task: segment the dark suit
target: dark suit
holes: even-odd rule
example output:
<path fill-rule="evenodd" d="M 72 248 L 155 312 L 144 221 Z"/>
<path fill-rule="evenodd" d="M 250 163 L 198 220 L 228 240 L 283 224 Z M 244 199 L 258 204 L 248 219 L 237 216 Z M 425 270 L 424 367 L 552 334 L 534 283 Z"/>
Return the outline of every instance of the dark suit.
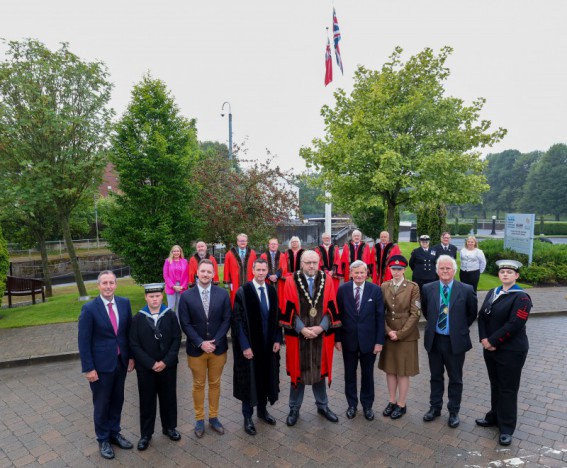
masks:
<path fill-rule="evenodd" d="M 456 259 L 458 250 L 456 246 L 452 244 L 447 245 L 447 250 L 445 250 L 443 244 L 439 244 L 433 247 L 433 248 L 437 253 L 437 257 L 441 256 L 442 255 L 448 255 L 454 259 Z"/>
<path fill-rule="evenodd" d="M 83 305 L 78 323 L 78 343 L 81 361 L 82 372 L 97 371 L 99 380 L 90 383 L 93 396 L 95 433 L 99 442 L 107 441 L 120 432 L 120 420 L 124 397 L 124 384 L 128 367 L 129 353 L 128 338 L 132 317 L 130 301 L 126 298 L 114 297 L 115 308 L 118 312 L 118 331 L 115 333 L 108 314 L 108 310 L 100 296 Z"/>
<path fill-rule="evenodd" d="M 424 345 L 428 353 L 431 376 L 430 381 L 430 406 L 438 411 L 442 408 L 444 388 L 444 370 L 446 369 L 449 378 L 448 393 L 448 408 L 451 413 L 459 413 L 462 393 L 462 373 L 466 352 L 472 348 L 469 332 L 469 328 L 477 316 L 477 297 L 472 287 L 463 283 L 453 280 L 450 296 L 448 320 L 449 326 L 449 336 L 436 333 L 441 304 L 440 281 L 436 281 L 423 286 L 421 299 L 422 311 L 427 321 L 424 336 Z"/>
<path fill-rule="evenodd" d="M 342 327 L 335 330 L 335 342 L 342 344 L 342 350 L 345 373 L 345 393 L 349 407 L 357 407 L 358 402 L 357 387 L 357 369 L 359 361 L 361 368 L 361 384 L 360 401 L 364 409 L 372 408 L 374 400 L 374 382 L 373 369 L 376 357 L 373 351 L 376 344 L 383 345 L 385 340 L 384 306 L 381 288 L 370 282 L 365 282 L 360 304 L 360 311 L 356 310 L 353 281 L 352 280 L 338 287 L 337 302 Z"/>
<path fill-rule="evenodd" d="M 421 292 L 423 285 L 437 280 L 438 278 L 436 271 L 436 263 L 438 256 L 436 251 L 432 248 L 426 250 L 421 247 L 418 247 L 412 251 L 409 261 L 409 265 L 412 270 L 412 281 L 418 284 Z"/>

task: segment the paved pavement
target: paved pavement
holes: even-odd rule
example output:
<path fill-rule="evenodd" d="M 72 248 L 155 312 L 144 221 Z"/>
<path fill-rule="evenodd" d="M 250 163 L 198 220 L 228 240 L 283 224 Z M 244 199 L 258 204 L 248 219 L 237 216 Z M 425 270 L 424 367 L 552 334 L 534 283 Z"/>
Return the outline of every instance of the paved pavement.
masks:
<path fill-rule="evenodd" d="M 338 424 L 329 423 L 317 414 L 312 395 L 308 389 L 297 426 L 290 428 L 285 425 L 289 387 L 282 359 L 281 398 L 269 411 L 279 420 L 275 427 L 257 422 L 258 435 L 252 438 L 243 432 L 239 402 L 232 397 L 232 352 L 223 376 L 220 416 L 228 432 L 222 437 L 208 431 L 200 441 L 193 436 L 192 380 L 182 351 L 180 357 L 178 385 L 179 429 L 184 437 L 177 443 L 169 441 L 158 430 L 147 452 L 116 450 L 117 458 L 109 463 L 100 458 L 93 432 L 91 394 L 73 350 L 55 341 L 70 343 L 76 340 L 76 324 L 57 326 L 48 333 L 45 327 L 28 328 L 15 342 L 2 330 L 0 337 L 2 358 L 19 349 L 34 346 L 30 340 L 38 340 L 70 354 L 68 361 L 34 360 L 35 365 L 0 368 L 0 468 L 12 466 L 88 467 L 95 466 L 186 466 L 243 467 L 272 465 L 278 467 L 354 466 L 391 467 L 421 466 L 428 467 L 567 467 L 567 348 L 564 344 L 567 333 L 567 315 L 541 309 L 540 302 L 560 292 L 565 295 L 566 287 L 547 291 L 531 290 L 537 311 L 527 323 L 531 347 L 524 370 L 519 400 L 519 421 L 513 444 L 507 448 L 497 445 L 497 430 L 475 427 L 474 419 L 483 415 L 489 405 L 489 386 L 480 348 L 476 346 L 466 357 L 460 428 L 450 429 L 447 425 L 447 413 L 431 423 L 423 423 L 422 415 L 428 408 L 429 374 L 426 355 L 420 342 L 420 374 L 412 379 L 407 415 L 396 421 L 384 418 L 379 414 L 387 402 L 385 378 L 382 371 L 376 370 L 376 421 L 368 422 L 360 414 L 353 420 L 345 419 L 344 376 L 340 353 L 335 354 L 333 383 L 329 392 L 330 407 L 341 417 Z M 127 378 L 122 432 L 135 443 L 138 437 L 138 402 L 135 373 Z M 472 326 L 473 342 L 477 342 L 477 331 Z M 560 305 L 562 300 L 558 297 L 548 303 Z"/>

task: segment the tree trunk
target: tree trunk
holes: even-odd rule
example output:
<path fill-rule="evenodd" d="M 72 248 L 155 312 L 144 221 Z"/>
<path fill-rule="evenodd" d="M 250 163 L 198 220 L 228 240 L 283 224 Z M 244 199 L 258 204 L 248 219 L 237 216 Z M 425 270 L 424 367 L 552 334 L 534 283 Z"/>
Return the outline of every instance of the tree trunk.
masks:
<path fill-rule="evenodd" d="M 53 294 L 51 278 L 49 268 L 49 261 L 45 239 L 42 235 L 38 235 L 38 241 L 41 255 L 42 271 L 43 280 L 45 285 L 46 291 L 46 297 L 52 297 Z"/>
<path fill-rule="evenodd" d="M 396 206 L 392 200 L 386 200 L 387 204 L 387 211 L 386 215 L 387 223 L 387 229 L 390 235 L 391 242 L 397 243 L 398 239 L 399 231 L 399 222 L 397 227 L 396 224 Z"/>
<path fill-rule="evenodd" d="M 560 214 L 556 214 L 555 217 L 555 221 L 558 222 L 560 221 Z"/>
<path fill-rule="evenodd" d="M 69 222 L 68 218 L 63 216 L 61 219 L 61 225 L 63 233 L 72 268 L 74 273 L 75 279 L 80 297 L 86 297 L 87 293 L 86 289 L 78 263 L 73 243 L 71 237 Z"/>

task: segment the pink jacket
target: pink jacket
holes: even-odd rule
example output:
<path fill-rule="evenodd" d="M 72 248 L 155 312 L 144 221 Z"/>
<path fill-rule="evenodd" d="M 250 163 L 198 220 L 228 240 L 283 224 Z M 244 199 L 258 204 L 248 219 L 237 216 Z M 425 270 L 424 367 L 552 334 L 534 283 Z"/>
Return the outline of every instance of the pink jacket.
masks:
<path fill-rule="evenodd" d="M 181 259 L 177 262 L 171 262 L 166 258 L 163 269 L 163 277 L 165 284 L 165 290 L 166 294 L 175 294 L 173 287 L 178 281 L 184 292 L 187 288 L 188 284 L 188 263 L 186 259 Z"/>

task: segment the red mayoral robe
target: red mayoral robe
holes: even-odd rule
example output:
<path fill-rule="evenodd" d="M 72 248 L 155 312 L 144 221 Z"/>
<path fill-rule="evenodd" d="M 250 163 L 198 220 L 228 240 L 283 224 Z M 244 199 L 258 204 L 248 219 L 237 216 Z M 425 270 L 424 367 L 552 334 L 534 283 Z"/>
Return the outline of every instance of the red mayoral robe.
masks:
<path fill-rule="evenodd" d="M 328 249 L 322 244 L 315 248 L 315 251 L 319 254 L 320 260 L 319 265 L 319 269 L 331 275 L 336 293 L 340 284 L 340 279 L 337 274 L 338 269 L 340 261 L 339 249 L 337 245 L 331 244 L 328 247 Z"/>
<path fill-rule="evenodd" d="M 240 286 L 253 279 L 253 264 L 256 259 L 256 255 L 255 251 L 247 247 L 245 256 L 243 262 L 241 259 L 237 248 L 232 247 L 226 255 L 224 266 L 224 283 L 231 285 L 230 293 L 231 307 L 233 307 L 236 294 Z"/>
<path fill-rule="evenodd" d="M 284 292 L 285 306 L 280 315 L 280 325 L 284 328 L 286 345 L 286 370 L 291 379 L 291 384 L 295 386 L 300 382 L 310 386 L 327 376 L 330 386 L 332 379 L 332 371 L 334 344 L 334 329 L 341 326 L 333 283 L 330 275 L 318 270 L 314 283 L 314 298 L 311 302 L 307 299 L 309 290 L 306 278 L 302 272 L 298 271 L 286 279 Z M 295 331 L 295 321 L 297 316 L 307 326 L 318 326 L 326 315 L 329 319 L 329 330 L 320 334 L 316 339 L 307 340 Z M 313 316 L 311 313 L 313 308 L 316 312 Z"/>
<path fill-rule="evenodd" d="M 371 254 L 373 263 L 372 268 L 372 281 L 379 286 L 383 283 L 392 279 L 391 271 L 387 265 L 390 258 L 395 255 L 401 255 L 401 252 L 397 244 L 387 243 L 383 249 L 381 243 L 376 243 Z"/>
<path fill-rule="evenodd" d="M 277 288 L 278 300 L 278 305 L 281 311 L 283 306 L 285 281 L 287 270 L 286 254 L 277 251 L 275 255 L 275 264 L 273 266 L 270 252 L 268 251 L 261 254 L 261 258 L 265 259 L 268 263 L 268 276 L 274 275 L 279 273 L 279 277 L 276 284 L 273 285 Z M 266 277 L 266 281 L 268 284 L 272 284 L 270 280 Z"/>
<path fill-rule="evenodd" d="M 196 253 L 189 259 L 189 269 L 188 273 L 189 277 L 189 287 L 194 287 L 196 283 L 198 267 L 198 265 L 201 260 L 200 256 Z M 210 260 L 213 264 L 214 269 L 214 273 L 213 284 L 218 286 L 219 282 L 218 265 L 213 255 L 207 253 L 204 258 Z"/>
<path fill-rule="evenodd" d="M 367 264 L 371 269 L 372 259 L 370 248 L 365 242 L 359 242 L 357 248 L 355 248 L 355 244 L 351 241 L 346 244 L 343 247 L 338 273 L 344 277 L 344 282 L 348 282 L 350 278 L 350 264 L 356 260 L 361 260 Z"/>

